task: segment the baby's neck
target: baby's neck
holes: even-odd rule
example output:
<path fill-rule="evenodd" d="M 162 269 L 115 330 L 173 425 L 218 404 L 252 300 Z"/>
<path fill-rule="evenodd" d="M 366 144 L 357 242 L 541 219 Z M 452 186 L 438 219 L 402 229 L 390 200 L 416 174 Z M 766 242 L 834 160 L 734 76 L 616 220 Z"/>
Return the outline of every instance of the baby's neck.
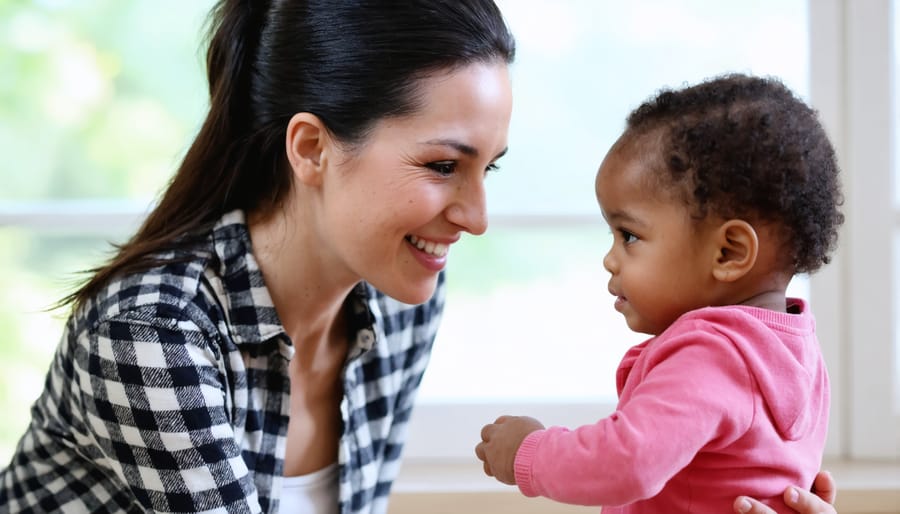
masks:
<path fill-rule="evenodd" d="M 737 303 L 743 305 L 767 309 L 779 312 L 786 312 L 786 292 L 783 290 L 774 290 L 764 291 L 747 298 Z"/>

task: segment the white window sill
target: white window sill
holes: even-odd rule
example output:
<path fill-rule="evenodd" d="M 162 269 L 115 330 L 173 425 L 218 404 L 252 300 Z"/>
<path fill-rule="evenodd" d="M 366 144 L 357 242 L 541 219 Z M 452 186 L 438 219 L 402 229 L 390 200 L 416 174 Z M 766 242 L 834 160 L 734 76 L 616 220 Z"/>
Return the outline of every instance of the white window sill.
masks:
<path fill-rule="evenodd" d="M 516 488 L 502 484 L 484 475 L 479 462 L 474 458 L 470 461 L 429 462 L 407 459 L 393 488 L 389 514 L 418 514 L 425 512 L 432 514 L 470 514 L 512 512 L 519 514 L 556 514 L 597 513 L 598 509 L 557 504 L 542 498 L 531 499 L 520 496 Z M 900 462 L 869 462 L 832 460 L 825 462 L 824 468 L 831 472 L 838 485 L 837 511 L 841 514 L 900 514 Z"/>

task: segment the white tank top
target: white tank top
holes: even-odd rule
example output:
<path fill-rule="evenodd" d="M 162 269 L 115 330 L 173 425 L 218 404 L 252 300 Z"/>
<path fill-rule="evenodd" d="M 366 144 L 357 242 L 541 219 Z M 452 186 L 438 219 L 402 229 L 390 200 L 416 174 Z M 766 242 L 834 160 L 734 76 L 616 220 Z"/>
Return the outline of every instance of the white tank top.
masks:
<path fill-rule="evenodd" d="M 291 477 L 283 477 L 279 511 L 286 514 L 339 514 L 339 492 L 338 469 L 337 462 L 324 468 L 309 474 Z"/>

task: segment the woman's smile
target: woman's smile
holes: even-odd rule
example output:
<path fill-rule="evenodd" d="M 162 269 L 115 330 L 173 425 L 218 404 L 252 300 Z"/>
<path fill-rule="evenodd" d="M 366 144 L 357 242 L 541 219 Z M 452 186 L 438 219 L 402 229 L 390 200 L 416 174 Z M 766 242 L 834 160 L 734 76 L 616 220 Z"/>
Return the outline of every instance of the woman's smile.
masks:
<path fill-rule="evenodd" d="M 446 244 L 429 240 L 414 235 L 410 235 L 405 238 L 409 242 L 419 250 L 437 257 L 445 257 L 449 250 L 449 244 Z"/>
<path fill-rule="evenodd" d="M 436 241 L 413 235 L 409 235 L 405 239 L 411 248 L 411 252 L 419 264 L 425 268 L 433 272 L 439 272 L 445 267 L 450 246 L 454 241 L 448 240 L 445 242 Z"/>

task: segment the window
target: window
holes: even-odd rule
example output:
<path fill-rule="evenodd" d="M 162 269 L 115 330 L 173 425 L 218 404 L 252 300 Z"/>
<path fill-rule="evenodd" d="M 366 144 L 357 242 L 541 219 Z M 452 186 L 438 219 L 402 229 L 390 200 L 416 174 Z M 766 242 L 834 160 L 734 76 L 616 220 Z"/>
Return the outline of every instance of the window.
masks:
<path fill-rule="evenodd" d="M 830 455 L 900 458 L 900 314 L 895 292 L 899 291 L 900 207 L 897 154 L 898 87 L 893 74 L 900 51 L 891 31 L 898 24 L 896 0 L 760 0 L 752 3 L 699 0 L 624 2 L 585 0 L 499 0 L 519 43 L 513 70 L 514 106 L 509 153 L 487 183 L 492 227 L 485 236 L 468 238 L 454 247 L 450 259 L 448 309 L 422 389 L 407 450 L 408 458 L 471 459 L 480 426 L 502 413 L 533 414 L 547 423 L 575 425 L 609 414 L 615 402 L 614 370 L 626 348 L 644 338 L 630 332 L 612 307 L 601 262 L 610 238 L 594 200 L 593 176 L 603 156 L 622 128 L 628 112 L 663 86 L 678 87 L 728 70 L 777 75 L 819 109 L 838 149 L 844 171 L 848 218 L 834 263 L 810 278 L 799 277 L 792 292 L 812 300 L 832 380 L 834 398 L 829 450 Z M 6 414 L 0 429 L 0 464 L 7 459 L 27 421 L 30 404 L 42 388 L 44 375 L 62 329 L 63 313 L 44 310 L 67 291 L 74 272 L 99 264 L 113 242 L 127 237 L 175 167 L 206 108 L 202 47 L 198 30 L 212 2 L 56 1 L 0 5 L 0 38 L 5 58 L 0 60 L 0 148 L 8 164 L 0 169 L 0 409 Z"/>
<path fill-rule="evenodd" d="M 842 415 L 834 426 L 840 433 L 845 454 L 857 457 L 885 459 L 900 457 L 900 412 L 897 385 L 900 369 L 897 365 L 899 331 L 896 325 L 898 255 L 896 242 L 900 220 L 893 194 L 897 171 L 897 118 L 893 116 L 898 102 L 896 20 L 897 1 L 848 2 L 823 2 L 822 34 L 826 52 L 815 63 L 824 105 L 829 107 L 844 170 L 847 220 L 839 263 L 832 271 L 838 273 L 838 287 L 828 284 L 828 301 L 834 303 L 840 324 L 833 327 L 842 336 L 831 361 L 837 363 L 845 385 L 838 400 L 838 408 Z M 842 55 L 841 59 L 828 59 L 827 55 Z M 841 46 L 828 48 L 836 42 L 842 42 Z"/>
<path fill-rule="evenodd" d="M 889 94 L 892 101 L 893 110 L 890 119 L 892 124 L 889 128 L 893 137 L 892 146 L 892 177 L 894 189 L 893 207 L 894 213 L 893 218 L 895 237 L 895 241 L 893 249 L 894 263 L 894 281 L 892 285 L 894 293 L 893 304 L 895 309 L 900 308 L 900 302 L 896 296 L 900 289 L 900 262 L 898 258 L 900 254 L 900 149 L 900 127 L 897 120 L 900 120 L 900 80 L 898 80 L 898 70 L 900 70 L 900 33 L 896 32 L 900 24 L 900 2 L 894 0 L 891 5 L 892 12 L 891 25 L 894 29 L 890 36 L 892 40 L 892 61 L 890 77 L 893 81 Z M 897 324 L 893 327 L 893 361 L 890 365 L 893 378 L 893 406 L 892 410 L 896 420 L 900 413 L 900 315 L 895 313 L 894 318 Z M 900 421 L 894 425 L 900 426 Z"/>

